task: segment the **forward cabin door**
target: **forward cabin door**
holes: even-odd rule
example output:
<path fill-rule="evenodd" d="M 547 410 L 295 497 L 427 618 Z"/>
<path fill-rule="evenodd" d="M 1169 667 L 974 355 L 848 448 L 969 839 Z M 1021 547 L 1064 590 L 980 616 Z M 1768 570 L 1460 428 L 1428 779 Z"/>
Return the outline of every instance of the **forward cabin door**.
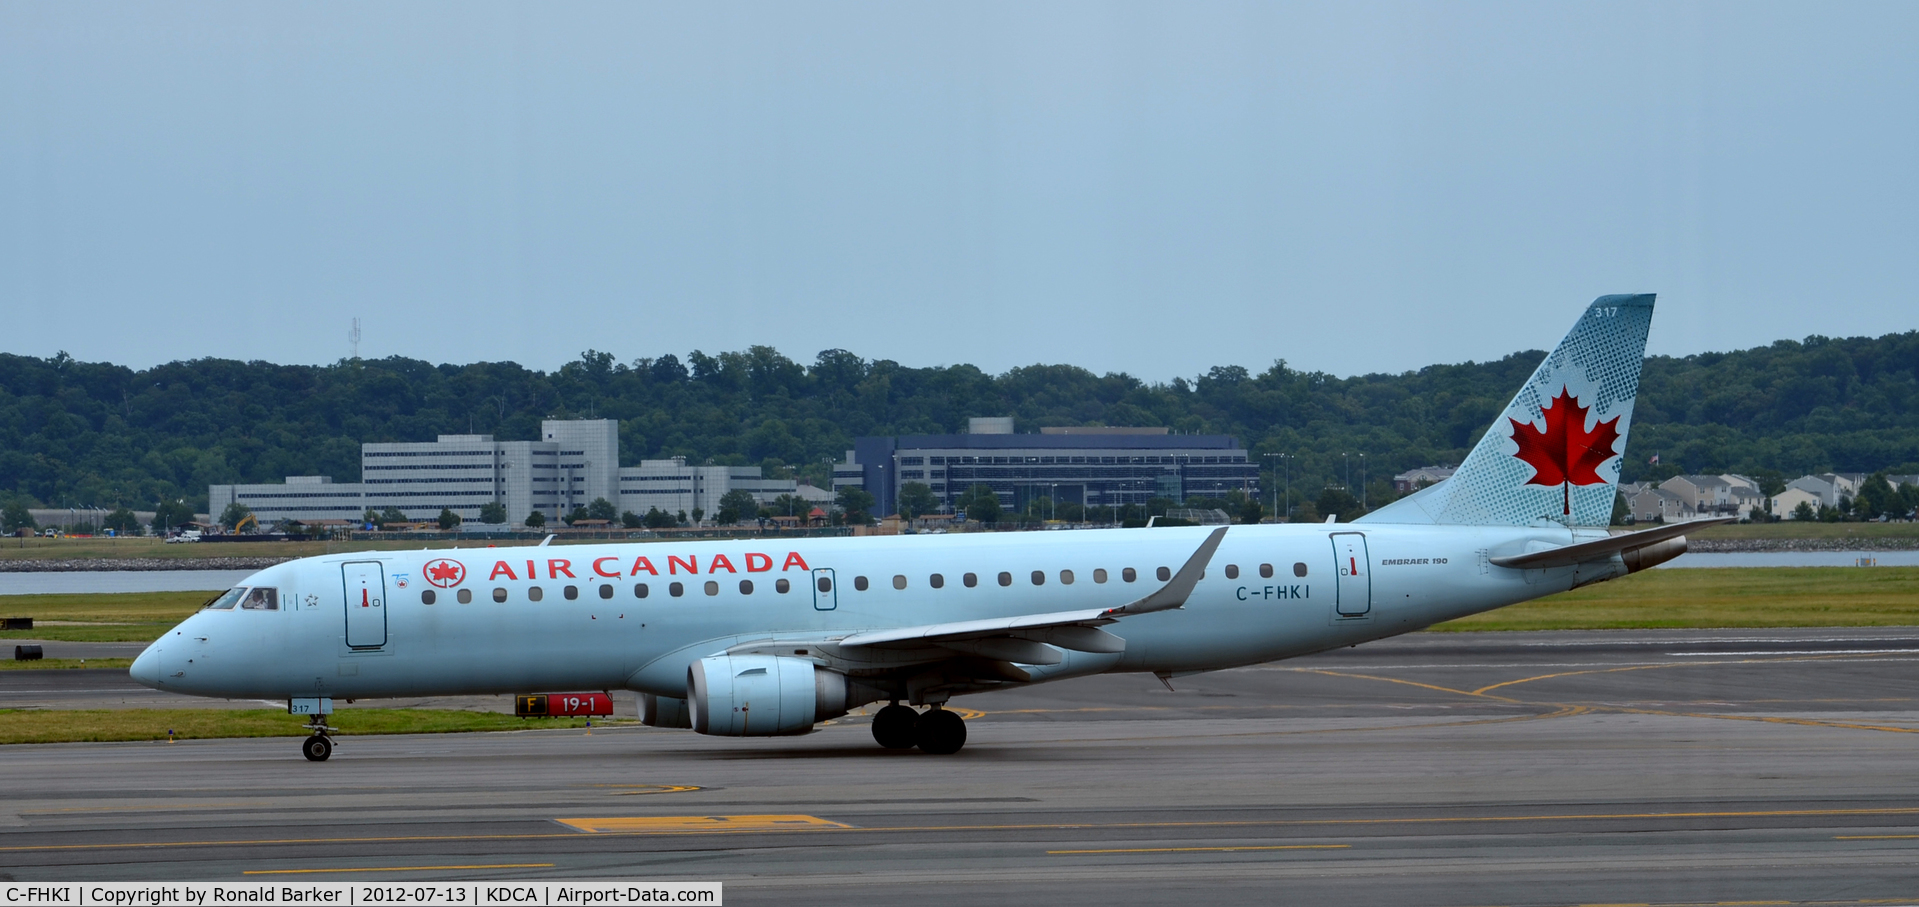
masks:
<path fill-rule="evenodd" d="M 375 649 L 383 647 L 387 641 L 386 590 L 382 563 L 374 561 L 347 562 L 342 565 L 345 590 L 346 632 L 347 646 L 356 649 Z"/>
<path fill-rule="evenodd" d="M 837 585 L 833 568 L 820 568 L 811 570 L 814 608 L 821 611 L 835 610 L 837 606 Z"/>
<path fill-rule="evenodd" d="M 1370 569 L 1366 539 L 1363 533 L 1333 533 L 1331 538 L 1336 564 L 1336 614 L 1340 617 L 1362 617 L 1370 612 L 1371 598 Z"/>

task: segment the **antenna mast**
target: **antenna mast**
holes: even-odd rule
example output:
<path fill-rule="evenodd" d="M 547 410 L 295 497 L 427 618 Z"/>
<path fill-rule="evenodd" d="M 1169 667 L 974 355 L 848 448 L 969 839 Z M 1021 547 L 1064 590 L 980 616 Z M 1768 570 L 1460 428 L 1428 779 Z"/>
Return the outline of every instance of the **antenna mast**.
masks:
<path fill-rule="evenodd" d="M 357 361 L 360 357 L 359 346 L 362 334 L 360 318 L 356 317 L 351 320 L 351 326 L 348 335 L 351 346 L 351 358 Z"/>

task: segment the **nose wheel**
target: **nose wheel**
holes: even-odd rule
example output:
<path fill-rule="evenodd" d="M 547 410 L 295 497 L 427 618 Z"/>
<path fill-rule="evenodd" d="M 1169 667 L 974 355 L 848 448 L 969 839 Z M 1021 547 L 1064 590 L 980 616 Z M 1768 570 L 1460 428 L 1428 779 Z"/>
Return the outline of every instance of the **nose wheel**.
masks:
<path fill-rule="evenodd" d="M 327 733 L 337 730 L 325 725 L 325 716 L 315 714 L 306 725 L 313 733 L 301 742 L 301 752 L 305 759 L 311 762 L 324 762 L 329 758 L 333 750 L 333 743 Z"/>

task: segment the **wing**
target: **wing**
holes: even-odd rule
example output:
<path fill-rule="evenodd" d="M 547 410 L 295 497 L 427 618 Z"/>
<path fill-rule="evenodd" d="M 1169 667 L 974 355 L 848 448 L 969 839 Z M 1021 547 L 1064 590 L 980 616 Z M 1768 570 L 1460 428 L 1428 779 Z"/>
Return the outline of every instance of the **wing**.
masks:
<path fill-rule="evenodd" d="M 1048 665 L 1061 663 L 1060 649 L 1092 653 L 1121 653 L 1126 641 L 1099 628 L 1128 616 L 1179 608 L 1187 601 L 1224 537 L 1227 527 L 1215 529 L 1164 586 L 1141 598 L 1119 606 L 955 622 L 860 632 L 835 641 L 840 649 L 908 649 L 934 647 L 1021 664 Z"/>
<path fill-rule="evenodd" d="M 1588 561 L 1605 558 L 1717 525 L 1737 521 L 1737 516 L 1669 524 L 1651 529 L 1519 555 L 1489 558 L 1490 563 L 1497 566 L 1518 569 L 1530 569 L 1569 566 Z"/>

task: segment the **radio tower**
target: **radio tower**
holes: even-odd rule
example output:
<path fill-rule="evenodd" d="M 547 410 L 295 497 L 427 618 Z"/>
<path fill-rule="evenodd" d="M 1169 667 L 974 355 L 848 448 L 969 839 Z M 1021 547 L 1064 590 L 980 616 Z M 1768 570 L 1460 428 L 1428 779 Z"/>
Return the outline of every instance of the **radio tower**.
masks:
<path fill-rule="evenodd" d="M 356 360 L 360 359 L 359 346 L 361 338 L 361 328 L 360 319 L 356 317 L 351 320 L 351 327 L 348 335 L 351 346 L 351 359 Z"/>

